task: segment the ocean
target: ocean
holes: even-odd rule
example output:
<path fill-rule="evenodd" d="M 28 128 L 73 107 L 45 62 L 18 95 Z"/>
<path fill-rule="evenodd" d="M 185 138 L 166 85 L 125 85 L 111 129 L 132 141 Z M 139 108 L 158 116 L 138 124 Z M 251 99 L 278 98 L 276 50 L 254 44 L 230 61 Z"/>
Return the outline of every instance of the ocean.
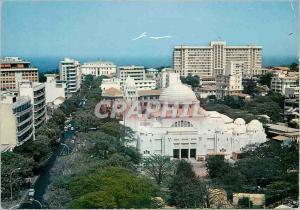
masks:
<path fill-rule="evenodd" d="M 118 66 L 127 65 L 141 65 L 147 68 L 158 68 L 164 66 L 172 66 L 172 58 L 162 57 L 154 57 L 150 58 L 140 57 L 130 57 L 126 58 L 104 58 L 100 60 L 106 61 L 110 61 L 114 63 Z M 59 68 L 59 62 L 65 57 L 21 57 L 30 61 L 33 67 L 38 67 L 41 72 L 56 70 Z M 298 59 L 295 57 L 263 57 L 263 67 L 272 66 L 288 66 L 294 62 L 298 63 Z M 85 58 L 71 57 L 83 63 L 89 61 L 95 61 L 100 59 L 96 57 Z"/>

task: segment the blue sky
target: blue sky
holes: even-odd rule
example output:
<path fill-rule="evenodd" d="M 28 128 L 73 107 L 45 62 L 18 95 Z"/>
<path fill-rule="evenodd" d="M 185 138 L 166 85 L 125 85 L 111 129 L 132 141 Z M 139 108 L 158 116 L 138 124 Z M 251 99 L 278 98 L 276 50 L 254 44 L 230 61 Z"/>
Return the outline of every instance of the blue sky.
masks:
<path fill-rule="evenodd" d="M 270 59 L 279 61 L 288 58 L 296 59 L 298 54 L 299 18 L 299 9 L 296 0 L 291 5 L 291 1 L 241 1 L 235 2 L 221 1 L 217 2 L 199 1 L 153 1 L 129 2 L 113 1 L 76 1 L 72 2 L 62 1 L 43 2 L 31 1 L 4 1 L 2 8 L 2 31 L 1 42 L 2 55 L 19 56 L 32 59 L 36 58 L 72 56 L 80 59 L 95 58 L 122 60 L 126 63 L 140 64 L 144 62 L 167 64 L 171 62 L 173 46 L 182 44 L 207 45 L 210 41 L 220 38 L 230 45 L 257 44 L 263 46 L 264 60 Z M 151 36 L 158 36 L 169 35 L 173 37 L 169 39 L 152 40 L 145 38 L 134 41 L 131 40 L 143 32 L 147 32 Z"/>

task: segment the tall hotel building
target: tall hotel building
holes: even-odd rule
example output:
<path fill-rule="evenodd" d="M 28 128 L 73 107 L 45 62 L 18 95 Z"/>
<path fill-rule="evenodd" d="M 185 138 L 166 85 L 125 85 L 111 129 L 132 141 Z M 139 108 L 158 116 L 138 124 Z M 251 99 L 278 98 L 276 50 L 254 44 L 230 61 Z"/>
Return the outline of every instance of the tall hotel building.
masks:
<path fill-rule="evenodd" d="M 38 68 L 35 68 L 31 67 L 31 65 L 29 61 L 27 61 L 23 60 L 18 57 L 6 57 L 0 60 L 1 64 L 0 75 L 0 91 L 5 91 L 18 92 L 18 86 L 20 81 L 24 80 L 28 80 L 32 82 L 38 82 Z"/>
<path fill-rule="evenodd" d="M 215 77 L 224 74 L 225 65 L 229 61 L 238 61 L 244 63 L 244 72 L 242 72 L 243 79 L 244 78 L 250 77 L 261 74 L 262 60 L 262 47 L 260 46 L 246 45 L 248 46 L 227 46 L 226 42 L 220 41 L 212 41 L 209 46 L 175 46 L 173 53 L 173 65 L 175 72 L 180 74 L 182 76 L 187 76 L 188 74 L 197 75 L 203 78 L 208 77 Z"/>
<path fill-rule="evenodd" d="M 73 60 L 75 59 L 65 58 L 64 60 L 60 62 L 59 68 L 60 74 L 60 80 L 66 81 L 67 85 L 67 95 L 71 95 L 75 93 L 80 89 L 81 79 L 81 72 L 80 65 L 79 61 Z"/>
<path fill-rule="evenodd" d="M 29 140 L 33 140 L 34 136 L 33 108 L 30 98 L 25 96 L 21 97 L 17 97 L 11 93 L 4 93 L 0 95 L 0 132 L 1 152 L 8 150 Z"/>

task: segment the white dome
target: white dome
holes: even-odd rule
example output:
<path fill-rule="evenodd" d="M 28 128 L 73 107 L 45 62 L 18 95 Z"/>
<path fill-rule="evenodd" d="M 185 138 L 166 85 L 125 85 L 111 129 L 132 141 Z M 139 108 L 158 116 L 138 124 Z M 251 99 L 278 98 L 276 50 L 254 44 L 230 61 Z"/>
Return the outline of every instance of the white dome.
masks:
<path fill-rule="evenodd" d="M 252 120 L 247 126 L 247 131 L 259 131 L 263 130 L 263 127 L 261 123 L 257 120 Z"/>
<path fill-rule="evenodd" d="M 246 126 L 244 125 L 238 125 L 240 126 L 235 126 L 233 130 L 233 133 L 236 134 L 241 134 L 246 133 Z"/>
<path fill-rule="evenodd" d="M 237 118 L 234 122 L 235 125 L 245 125 L 245 123 L 246 123 L 244 119 L 240 118 Z"/>
<path fill-rule="evenodd" d="M 172 85 L 163 90 L 163 91 L 159 98 L 160 101 L 171 102 L 187 102 L 198 101 L 196 96 L 192 89 L 186 85 L 185 85 L 180 82 L 177 83 Z"/>

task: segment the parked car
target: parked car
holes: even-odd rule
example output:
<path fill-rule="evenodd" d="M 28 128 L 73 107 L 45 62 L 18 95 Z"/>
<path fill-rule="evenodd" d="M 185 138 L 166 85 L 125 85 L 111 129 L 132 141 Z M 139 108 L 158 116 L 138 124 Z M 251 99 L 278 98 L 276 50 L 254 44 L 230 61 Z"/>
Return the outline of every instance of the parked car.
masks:
<path fill-rule="evenodd" d="M 29 188 L 28 196 L 30 197 L 34 197 L 35 191 L 32 187 L 30 190 Z"/>

